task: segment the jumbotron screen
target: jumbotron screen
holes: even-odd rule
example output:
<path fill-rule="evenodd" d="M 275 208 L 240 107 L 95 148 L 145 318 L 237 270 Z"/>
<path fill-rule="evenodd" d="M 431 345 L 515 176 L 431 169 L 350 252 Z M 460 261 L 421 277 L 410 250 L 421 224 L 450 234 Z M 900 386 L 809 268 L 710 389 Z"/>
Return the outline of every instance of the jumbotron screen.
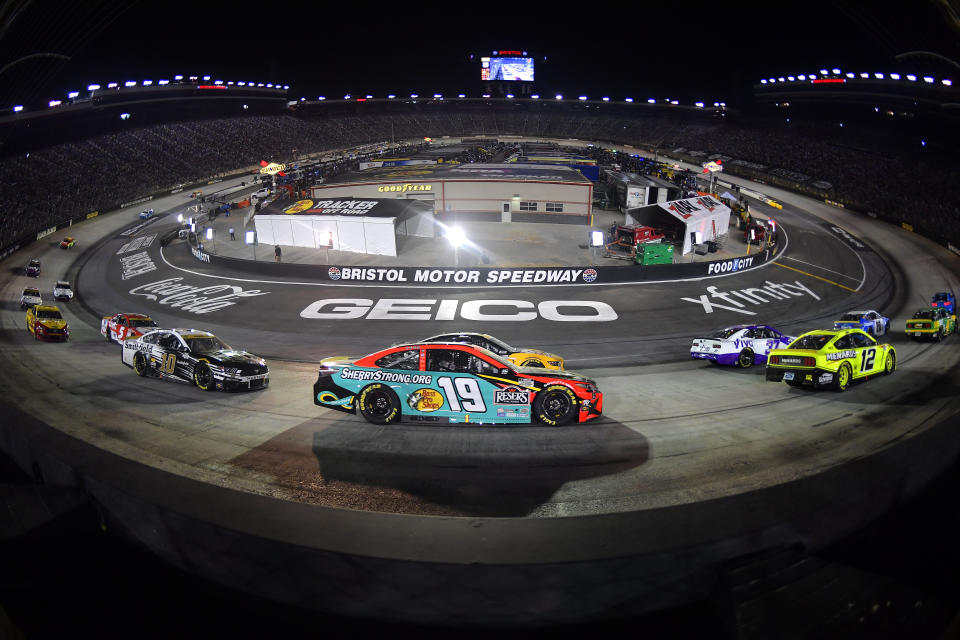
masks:
<path fill-rule="evenodd" d="M 534 82 L 534 59 L 530 57 L 481 57 L 481 80 L 522 81 Z"/>

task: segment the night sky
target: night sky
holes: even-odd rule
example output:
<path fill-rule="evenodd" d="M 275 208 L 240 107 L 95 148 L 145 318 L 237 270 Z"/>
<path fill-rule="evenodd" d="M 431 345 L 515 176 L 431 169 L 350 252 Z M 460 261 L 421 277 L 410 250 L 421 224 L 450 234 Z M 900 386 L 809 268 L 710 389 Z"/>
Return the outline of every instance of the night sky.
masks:
<path fill-rule="evenodd" d="M 477 56 L 498 49 L 520 49 L 538 57 L 536 91 L 542 93 L 705 99 L 723 99 L 765 76 L 808 73 L 827 66 L 859 71 L 928 70 L 950 77 L 949 66 L 928 60 L 897 64 L 894 56 L 911 50 L 927 50 L 960 61 L 960 29 L 950 5 L 960 6 L 958 0 L 774 3 L 681 3 L 579 4 L 568 10 L 555 3 L 400 3 L 388 11 L 383 4 L 321 3 L 261 3 L 250 9 L 234 3 L 185 1 L 124 3 L 111 0 L 68 2 L 16 0 L 6 3 L 0 46 L 0 66 L 37 53 L 0 74 L 0 107 L 59 98 L 92 82 L 172 78 L 173 74 L 212 75 L 214 79 L 277 82 L 293 87 L 292 98 L 354 94 L 482 93 Z M 11 21 L 12 8 L 23 10 Z"/>

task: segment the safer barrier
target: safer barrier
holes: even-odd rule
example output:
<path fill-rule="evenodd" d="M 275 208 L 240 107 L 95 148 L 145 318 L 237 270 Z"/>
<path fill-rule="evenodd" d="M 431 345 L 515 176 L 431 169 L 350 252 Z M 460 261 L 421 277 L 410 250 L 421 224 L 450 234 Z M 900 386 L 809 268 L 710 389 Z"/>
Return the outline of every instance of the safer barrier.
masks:
<path fill-rule="evenodd" d="M 220 256 L 203 251 L 193 244 L 187 243 L 193 258 L 201 262 L 232 271 L 276 277 L 289 277 L 304 281 L 318 281 L 333 285 L 368 284 L 372 283 L 432 287 L 440 286 L 481 287 L 584 285 L 699 279 L 724 275 L 754 269 L 764 264 L 775 256 L 775 249 L 765 249 L 752 255 L 713 261 L 635 266 L 570 266 L 523 268 L 485 267 L 442 267 L 408 266 L 385 267 L 305 264 L 301 263 L 275 263 Z"/>

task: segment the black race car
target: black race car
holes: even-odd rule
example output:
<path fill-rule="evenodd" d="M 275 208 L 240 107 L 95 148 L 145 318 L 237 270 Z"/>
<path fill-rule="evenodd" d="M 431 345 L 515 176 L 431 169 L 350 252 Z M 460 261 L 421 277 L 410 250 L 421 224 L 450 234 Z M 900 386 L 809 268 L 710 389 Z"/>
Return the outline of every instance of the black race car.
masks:
<path fill-rule="evenodd" d="M 123 342 L 122 363 L 131 366 L 139 376 L 156 376 L 194 384 L 202 390 L 245 390 L 266 388 L 269 383 L 268 367 L 263 359 L 247 352 L 234 350 L 211 333 L 193 329 L 160 329 L 146 332 L 141 336 Z"/>

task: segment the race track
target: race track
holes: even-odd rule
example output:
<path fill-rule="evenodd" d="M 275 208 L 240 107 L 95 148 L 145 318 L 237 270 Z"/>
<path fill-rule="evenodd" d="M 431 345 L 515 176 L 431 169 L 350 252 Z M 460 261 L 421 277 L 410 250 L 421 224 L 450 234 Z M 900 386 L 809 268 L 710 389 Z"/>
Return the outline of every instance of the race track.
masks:
<path fill-rule="evenodd" d="M 615 538 L 599 548 L 575 543 L 576 538 L 608 530 L 609 521 L 574 516 L 635 516 L 678 512 L 676 545 L 695 546 L 715 535 L 735 539 L 748 529 L 763 529 L 838 502 L 823 478 L 891 452 L 911 439 L 954 422 L 958 411 L 960 338 L 952 336 L 940 344 L 911 342 L 903 334 L 904 321 L 937 290 L 959 290 L 960 258 L 920 236 L 827 205 L 766 187 L 786 207 L 776 215 L 790 240 L 774 261 L 747 272 L 679 282 L 463 289 L 334 284 L 273 277 L 267 263 L 261 276 L 218 270 L 195 259 L 181 241 L 160 250 L 159 237 L 175 223 L 169 215 L 125 236 L 135 214 L 121 211 L 74 227 L 79 246 L 63 252 L 45 239 L 4 261 L 1 370 L 9 407 L 112 458 L 217 488 L 343 511 L 435 516 L 402 520 L 403 525 L 431 531 L 432 546 L 389 535 L 379 540 L 328 530 L 312 543 L 340 553 L 419 561 L 499 563 L 579 562 L 647 553 L 655 532 Z M 388 345 L 453 330 L 487 331 L 512 343 L 564 354 L 568 368 L 595 377 L 606 398 L 601 420 L 563 428 L 404 424 L 381 427 L 312 404 L 317 360 L 332 355 L 363 355 Z M 729 324 L 764 321 L 790 334 L 825 326 L 850 309 L 877 309 L 892 319 L 889 340 L 899 352 L 897 372 L 856 384 L 845 393 L 799 389 L 765 381 L 762 366 L 741 371 L 689 359 L 690 339 Z M 99 336 L 100 316 L 123 311 L 148 313 L 162 325 L 209 329 L 229 343 L 266 357 L 271 368 L 271 389 L 247 394 L 205 394 L 190 386 L 138 377 L 120 363 L 120 348 Z M 69 344 L 37 344 L 26 330 L 17 302 L 21 288 L 35 281 L 19 271 L 34 255 L 44 261 L 39 283 L 45 295 L 63 274 L 76 283 L 77 300 L 60 305 L 72 328 Z M 849 512 L 852 521 L 805 529 L 805 542 L 820 545 L 899 495 L 876 493 L 880 504 Z M 199 288 L 219 286 L 223 304 L 182 304 L 163 295 L 164 282 Z M 341 305 L 318 302 L 345 299 L 353 309 L 391 300 L 387 317 L 311 318 Z M 542 537 L 515 535 L 515 520 L 547 522 L 573 518 L 579 528 Z M 695 521 L 699 504 L 716 517 L 716 501 L 747 498 L 754 502 L 730 502 L 713 532 L 685 530 L 678 523 Z M 928 472 L 903 465 L 857 472 L 856 483 Z M 765 509 L 764 497 L 787 487 L 815 487 L 795 490 L 780 510 Z M 156 210 L 182 211 L 182 197 Z M 579 317 L 558 321 L 543 309 Z M 485 544 L 469 547 L 482 528 Z M 81 463 L 79 475 L 97 472 Z"/>

